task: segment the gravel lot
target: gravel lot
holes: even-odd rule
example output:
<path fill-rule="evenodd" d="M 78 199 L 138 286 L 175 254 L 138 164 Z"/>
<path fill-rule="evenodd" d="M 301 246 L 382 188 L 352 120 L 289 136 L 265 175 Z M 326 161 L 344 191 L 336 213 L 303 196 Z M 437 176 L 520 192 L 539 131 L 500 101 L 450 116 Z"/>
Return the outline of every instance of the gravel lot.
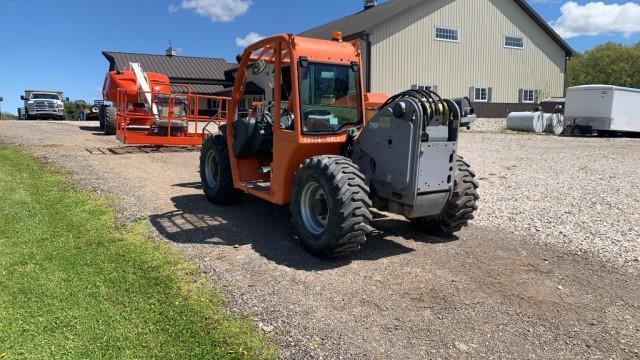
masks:
<path fill-rule="evenodd" d="M 281 346 L 284 359 L 541 358 L 640 358 L 640 324 L 639 235 L 640 139 L 559 138 L 546 136 L 464 133 L 460 152 L 473 164 L 480 180 L 482 201 L 476 221 L 457 238 L 445 239 L 424 236 L 398 217 L 376 212 L 375 233 L 361 253 L 351 260 L 320 261 L 302 252 L 294 236 L 287 209 L 249 198 L 239 206 L 223 208 L 207 204 L 199 188 L 196 151 L 124 148 L 112 138 L 99 135 L 94 123 L 32 122 L 0 122 L 0 140 L 18 145 L 70 170 L 83 186 L 121 199 L 117 206 L 124 222 L 148 216 L 159 237 L 174 243 L 227 293 L 229 310 L 247 313 Z"/>
<path fill-rule="evenodd" d="M 533 241 L 546 242 L 566 249 L 572 252 L 593 254 L 610 263 L 621 266 L 629 271 L 637 271 L 640 266 L 640 139 L 562 138 L 537 135 L 478 134 L 470 133 L 462 139 L 460 151 L 475 165 L 481 184 L 483 199 L 482 206 L 475 223 L 482 226 L 496 226 L 505 231 L 529 237 Z"/>

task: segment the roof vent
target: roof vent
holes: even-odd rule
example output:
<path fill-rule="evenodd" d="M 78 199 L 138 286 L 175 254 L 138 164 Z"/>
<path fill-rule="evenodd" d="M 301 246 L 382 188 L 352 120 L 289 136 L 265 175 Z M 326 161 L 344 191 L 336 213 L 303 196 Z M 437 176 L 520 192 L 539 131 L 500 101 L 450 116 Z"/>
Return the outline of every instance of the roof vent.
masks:
<path fill-rule="evenodd" d="M 166 56 L 171 57 L 176 56 L 176 51 L 172 46 L 171 42 L 170 41 L 169 46 L 166 50 Z"/>
<path fill-rule="evenodd" d="M 365 11 L 375 7 L 377 6 L 377 1 L 375 0 L 365 0 L 364 5 L 364 9 Z"/>

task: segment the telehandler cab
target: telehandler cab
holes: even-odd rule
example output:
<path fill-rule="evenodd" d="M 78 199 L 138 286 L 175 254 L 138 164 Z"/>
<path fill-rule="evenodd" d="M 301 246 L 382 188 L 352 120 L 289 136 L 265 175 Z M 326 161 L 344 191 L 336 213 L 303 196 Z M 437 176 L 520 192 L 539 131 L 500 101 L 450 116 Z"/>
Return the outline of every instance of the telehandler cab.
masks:
<path fill-rule="evenodd" d="M 346 256 L 360 249 L 370 228 L 371 208 L 403 215 L 426 231 L 444 234 L 456 233 L 471 220 L 476 209 L 478 183 L 469 165 L 457 153 L 458 131 L 463 114 L 456 103 L 427 90 L 408 90 L 386 100 L 375 114 L 366 113 L 361 73 L 361 50 L 359 44 L 343 42 L 338 32 L 332 42 L 289 35 L 273 36 L 249 46 L 241 57 L 226 122 L 217 132 L 205 134 L 201 151 L 200 170 L 204 193 L 210 202 L 223 205 L 236 202 L 245 192 L 278 205 L 290 205 L 294 225 L 305 248 L 315 254 L 328 257 Z"/>

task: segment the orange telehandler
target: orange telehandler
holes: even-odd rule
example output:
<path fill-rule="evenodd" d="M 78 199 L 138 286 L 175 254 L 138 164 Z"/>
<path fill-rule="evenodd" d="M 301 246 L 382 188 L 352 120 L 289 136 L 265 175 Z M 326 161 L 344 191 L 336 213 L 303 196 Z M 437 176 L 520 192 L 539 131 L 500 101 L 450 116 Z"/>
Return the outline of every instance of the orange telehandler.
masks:
<path fill-rule="evenodd" d="M 342 42 L 341 34 L 335 33 L 333 42 L 287 35 L 269 37 L 248 47 L 241 57 L 226 121 L 217 131 L 205 133 L 200 156 L 200 172 L 203 189 L 208 201 L 221 205 L 236 203 L 244 192 L 279 205 L 290 205 L 293 223 L 304 247 L 312 253 L 327 257 L 345 256 L 357 251 L 365 242 L 371 219 L 371 208 L 403 215 L 425 230 L 439 234 L 457 232 L 471 220 L 479 199 L 475 175 L 468 164 L 457 153 L 458 130 L 465 114 L 456 103 L 428 90 L 409 90 L 386 99 L 364 94 L 362 83 L 361 50 L 358 43 Z M 379 105 L 377 112 L 366 114 L 365 97 Z"/>

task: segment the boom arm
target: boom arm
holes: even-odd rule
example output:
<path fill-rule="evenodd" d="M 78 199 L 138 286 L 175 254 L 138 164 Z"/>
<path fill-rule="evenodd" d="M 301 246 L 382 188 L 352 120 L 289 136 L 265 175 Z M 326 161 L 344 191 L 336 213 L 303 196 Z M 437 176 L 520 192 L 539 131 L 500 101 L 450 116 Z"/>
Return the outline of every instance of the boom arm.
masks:
<path fill-rule="evenodd" d="M 152 89 L 148 81 L 146 74 L 139 63 L 130 63 L 131 70 L 135 73 L 138 89 L 141 91 L 140 96 L 145 104 L 152 110 L 153 115 L 157 118 L 159 112 L 156 104 L 152 100 Z"/>

